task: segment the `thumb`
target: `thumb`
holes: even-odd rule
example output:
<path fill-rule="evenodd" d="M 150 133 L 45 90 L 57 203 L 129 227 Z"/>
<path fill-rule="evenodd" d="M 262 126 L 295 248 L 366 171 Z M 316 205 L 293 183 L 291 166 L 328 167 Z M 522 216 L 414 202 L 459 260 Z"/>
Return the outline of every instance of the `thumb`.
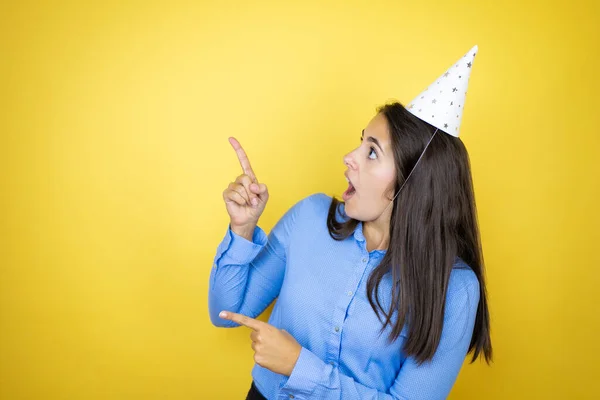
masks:
<path fill-rule="evenodd" d="M 259 194 L 263 195 L 267 194 L 268 190 L 266 185 L 264 183 L 260 183 L 262 184 L 259 184 Z"/>
<path fill-rule="evenodd" d="M 267 186 L 263 183 L 258 184 L 256 183 L 252 183 L 250 186 L 251 191 L 256 194 L 263 195 L 265 195 L 268 191 Z"/>

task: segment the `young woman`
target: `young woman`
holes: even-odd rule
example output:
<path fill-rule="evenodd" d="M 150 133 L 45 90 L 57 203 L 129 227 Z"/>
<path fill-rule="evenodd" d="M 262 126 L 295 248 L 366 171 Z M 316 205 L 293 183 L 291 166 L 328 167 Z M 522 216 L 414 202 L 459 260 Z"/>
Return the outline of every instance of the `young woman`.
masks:
<path fill-rule="evenodd" d="M 222 193 L 231 224 L 218 248 L 210 276 L 209 309 L 212 324 L 222 327 L 246 326 L 250 328 L 255 365 L 252 371 L 253 381 L 247 399 L 446 399 L 468 353 L 472 353 L 472 361 L 481 356 L 489 363 L 492 355 L 483 263 L 468 154 L 461 140 L 440 130 L 397 102 L 381 107 L 362 132 L 360 145 L 344 157 L 349 185 L 341 202 L 324 194 L 315 194 L 301 200 L 288 210 L 268 235 L 257 224 L 269 197 L 266 185 L 258 182 L 245 153 L 237 140 L 230 138 L 244 172 Z M 255 319 L 278 297 L 268 323 Z"/>

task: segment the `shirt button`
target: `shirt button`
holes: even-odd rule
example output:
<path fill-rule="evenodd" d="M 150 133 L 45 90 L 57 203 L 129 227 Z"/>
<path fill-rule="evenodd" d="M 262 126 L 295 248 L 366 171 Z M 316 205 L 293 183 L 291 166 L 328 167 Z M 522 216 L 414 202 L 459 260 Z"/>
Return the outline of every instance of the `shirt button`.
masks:
<path fill-rule="evenodd" d="M 340 329 L 337 325 L 335 328 L 336 333 L 337 331 L 338 333 Z"/>
<path fill-rule="evenodd" d="M 347 294 L 348 296 L 352 296 L 353 291 L 352 293 L 352 291 L 348 291 Z"/>
<path fill-rule="evenodd" d="M 334 362 L 332 361 L 329 363 L 332 365 L 334 365 Z"/>
<path fill-rule="evenodd" d="M 367 258 L 363 258 L 362 261 L 364 263 L 368 262 L 367 261 Z"/>
<path fill-rule="evenodd" d="M 294 397 L 294 395 L 290 394 L 289 397 L 291 399 L 295 398 Z"/>

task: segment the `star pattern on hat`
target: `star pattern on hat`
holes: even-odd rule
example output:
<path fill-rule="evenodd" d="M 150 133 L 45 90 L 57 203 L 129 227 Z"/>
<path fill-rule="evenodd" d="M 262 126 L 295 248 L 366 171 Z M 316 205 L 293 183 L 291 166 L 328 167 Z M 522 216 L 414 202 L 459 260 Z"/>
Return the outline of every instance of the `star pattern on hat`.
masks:
<path fill-rule="evenodd" d="M 467 88 L 475 55 L 477 54 L 478 47 L 474 46 L 469 52 L 465 53 L 459 61 L 455 63 L 447 70 L 431 85 L 424 90 L 412 101 L 407 109 L 416 116 L 443 131 L 453 136 L 458 137 L 467 91 Z M 451 118 L 450 115 L 456 115 L 455 119 Z M 436 88 L 435 94 L 431 89 Z"/>

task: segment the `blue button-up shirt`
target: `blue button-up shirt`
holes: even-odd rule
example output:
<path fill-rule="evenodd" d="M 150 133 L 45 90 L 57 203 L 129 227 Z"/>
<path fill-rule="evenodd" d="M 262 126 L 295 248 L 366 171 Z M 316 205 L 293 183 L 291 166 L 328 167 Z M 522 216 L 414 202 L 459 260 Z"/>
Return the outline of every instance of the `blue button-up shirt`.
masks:
<path fill-rule="evenodd" d="M 329 236 L 326 220 L 331 198 L 324 194 L 314 194 L 298 202 L 286 212 L 267 236 L 260 226 L 256 228 L 251 242 L 229 230 L 218 247 L 210 275 L 208 300 L 210 317 L 213 324 L 222 327 L 236 327 L 237 323 L 219 318 L 219 311 L 228 310 L 256 318 L 277 298 L 269 320 L 271 325 L 288 331 L 303 346 L 290 377 L 281 375 L 255 364 L 251 373 L 256 385 L 267 399 L 442 399 L 447 397 L 463 363 L 471 339 L 479 298 L 479 283 L 473 271 L 458 258 L 450 279 L 441 341 L 432 361 L 419 366 L 413 358 L 405 355 L 402 348 L 407 332 L 406 325 L 397 340 L 389 344 L 390 325 L 379 335 L 382 325 L 368 302 L 366 284 L 369 274 L 386 253 L 382 250 L 367 251 L 361 223 L 345 241 L 335 241 Z M 378 294 L 382 306 L 387 310 L 391 300 L 391 277 L 388 273 L 381 282 Z"/>

